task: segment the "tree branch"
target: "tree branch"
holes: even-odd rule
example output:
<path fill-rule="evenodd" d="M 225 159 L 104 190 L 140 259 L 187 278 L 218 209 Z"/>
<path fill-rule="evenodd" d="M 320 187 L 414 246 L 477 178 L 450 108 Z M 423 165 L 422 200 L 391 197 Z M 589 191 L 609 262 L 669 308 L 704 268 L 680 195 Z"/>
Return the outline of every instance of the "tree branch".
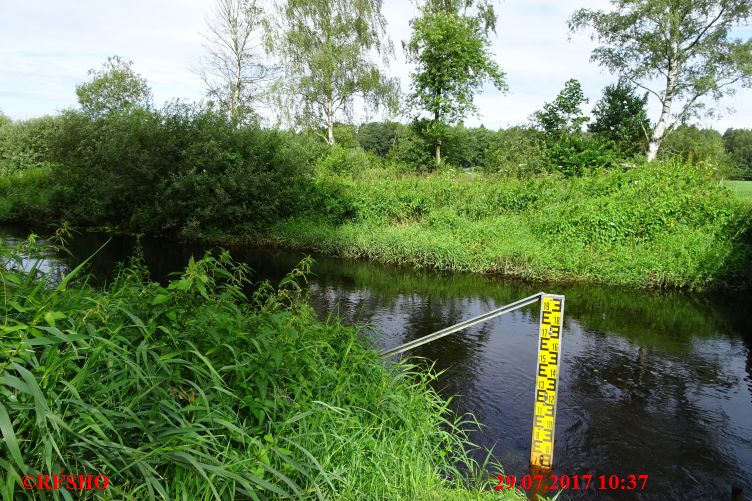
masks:
<path fill-rule="evenodd" d="M 626 78 L 632 83 L 636 86 L 643 89 L 652 94 L 658 99 L 662 106 L 664 103 L 664 99 L 655 91 L 641 84 L 638 81 L 628 76 Z"/>
<path fill-rule="evenodd" d="M 692 48 L 698 44 L 701 39 L 714 24 L 720 19 L 723 14 L 725 10 L 725 6 L 722 6 L 719 12 L 715 18 L 707 25 L 703 29 L 698 35 L 687 47 L 681 50 L 686 51 L 692 50 Z"/>

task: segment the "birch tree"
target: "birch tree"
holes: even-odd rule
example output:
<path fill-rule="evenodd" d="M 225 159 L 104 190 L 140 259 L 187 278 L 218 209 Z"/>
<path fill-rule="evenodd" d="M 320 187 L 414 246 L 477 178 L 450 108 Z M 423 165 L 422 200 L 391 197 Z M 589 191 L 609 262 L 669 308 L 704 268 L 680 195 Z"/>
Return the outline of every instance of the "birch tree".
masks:
<path fill-rule="evenodd" d="M 593 28 L 592 38 L 601 44 L 592 52 L 591 59 L 646 91 L 660 103 L 660 114 L 654 125 L 648 146 L 647 158 L 650 162 L 655 158 L 667 133 L 678 124 L 702 115 L 711 116 L 720 98 L 734 92 L 737 85 L 748 87 L 752 84 L 752 40 L 732 37 L 733 28 L 742 25 L 752 17 L 752 3 L 748 0 L 611 0 L 613 11 L 582 9 L 575 12 L 568 22 L 572 32 L 587 28 Z"/>
<path fill-rule="evenodd" d="M 315 131 L 325 130 L 324 138 L 330 146 L 334 144 L 334 125 L 339 118 L 353 119 L 355 97 L 361 98 L 366 110 L 377 110 L 383 106 L 395 110 L 398 94 L 398 82 L 383 75 L 370 54 L 380 55 L 385 65 L 393 54 L 393 48 L 386 31 L 386 21 L 381 12 L 382 0 L 286 0 L 278 6 L 279 14 L 275 28 L 268 40 L 270 50 L 280 58 L 285 74 L 277 84 L 276 88 L 289 118 L 297 125 L 309 127 Z"/>
<path fill-rule="evenodd" d="M 265 63 L 263 49 L 263 28 L 262 23 L 264 12 L 256 0 L 216 0 L 212 15 L 206 19 L 208 32 L 204 34 L 204 46 L 207 53 L 198 72 L 207 87 L 207 94 L 219 104 L 220 108 L 226 111 L 234 123 L 238 123 L 253 112 L 254 107 L 261 101 L 273 74 L 273 69 Z"/>

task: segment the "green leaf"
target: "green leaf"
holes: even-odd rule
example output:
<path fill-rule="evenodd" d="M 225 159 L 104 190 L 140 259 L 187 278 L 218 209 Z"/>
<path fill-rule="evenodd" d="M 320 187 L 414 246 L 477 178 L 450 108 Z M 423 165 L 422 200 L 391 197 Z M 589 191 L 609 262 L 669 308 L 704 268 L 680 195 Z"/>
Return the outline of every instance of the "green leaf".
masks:
<path fill-rule="evenodd" d="M 169 300 L 170 296 L 166 294 L 157 294 L 152 301 L 151 305 L 154 306 L 161 304 Z"/>
<path fill-rule="evenodd" d="M 66 318 L 65 314 L 59 311 L 47 311 L 44 316 L 45 321 L 54 328 L 56 320 L 60 320 Z"/>
<path fill-rule="evenodd" d="M 0 432 L 2 432 L 3 440 L 16 463 L 23 472 L 26 468 L 13 428 L 9 415 L 4 405 L 0 402 Z"/>

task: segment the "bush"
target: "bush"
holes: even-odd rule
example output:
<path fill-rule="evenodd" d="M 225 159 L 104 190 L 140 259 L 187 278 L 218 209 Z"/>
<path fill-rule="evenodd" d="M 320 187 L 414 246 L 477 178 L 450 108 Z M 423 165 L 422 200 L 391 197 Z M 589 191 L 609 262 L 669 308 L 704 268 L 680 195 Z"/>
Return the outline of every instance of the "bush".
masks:
<path fill-rule="evenodd" d="M 359 145 L 366 151 L 371 152 L 382 158 L 386 158 L 389 153 L 396 143 L 401 131 L 404 126 L 396 122 L 369 122 L 358 127 L 357 134 L 357 140 Z"/>
<path fill-rule="evenodd" d="M 746 129 L 727 129 L 723 136 L 725 149 L 737 170 L 735 173 L 737 178 L 752 180 L 752 130 Z"/>
<path fill-rule="evenodd" d="M 61 121 L 59 117 L 46 116 L 19 122 L 13 122 L 3 116 L 0 122 L 0 175 L 5 175 L 22 171 L 26 169 L 49 165 L 50 155 L 50 144 L 58 133 Z"/>
<path fill-rule="evenodd" d="M 521 178 L 530 177 L 545 172 L 550 162 L 549 154 L 544 141 L 542 133 L 533 129 L 521 127 L 513 127 L 505 130 L 501 130 L 495 134 L 495 140 L 479 167 L 483 172 L 494 173 Z"/>
<path fill-rule="evenodd" d="M 686 163 L 707 165 L 716 170 L 716 174 L 721 177 L 728 177 L 733 171 L 733 164 L 726 150 L 723 138 L 718 131 L 711 129 L 700 129 L 695 126 L 681 125 L 667 135 L 658 154 L 659 159 L 668 160 L 674 158 Z"/>
<path fill-rule="evenodd" d="M 549 170 L 560 173 L 566 176 L 580 176 L 596 169 L 608 169 L 618 166 L 621 162 L 621 157 L 610 141 L 599 139 L 583 133 L 564 134 L 557 139 L 548 143 Z"/>
<path fill-rule="evenodd" d="M 395 145 L 388 158 L 393 162 L 406 165 L 408 170 L 415 172 L 424 172 L 433 170 L 436 166 L 435 159 L 433 155 L 433 144 L 419 132 L 417 126 L 406 126 L 400 128 L 398 136 Z"/>
<path fill-rule="evenodd" d="M 334 145 L 330 150 L 326 156 L 320 159 L 316 165 L 317 170 L 327 173 L 331 173 L 341 175 L 353 176 L 378 166 L 382 163 L 373 154 L 369 154 L 359 148 L 346 148 L 339 145 Z"/>
<path fill-rule="evenodd" d="M 335 144 L 346 148 L 355 148 L 358 146 L 357 133 L 357 129 L 355 125 L 338 123 L 334 125 L 333 131 L 335 142 Z"/>
<path fill-rule="evenodd" d="M 187 223 L 205 229 L 220 230 L 261 227 L 294 211 L 297 203 L 293 197 L 314 152 L 305 150 L 305 141 L 294 141 L 290 133 L 246 127 L 234 127 L 225 116 L 206 109 L 175 102 L 158 111 L 137 109 L 124 112 L 114 111 L 100 117 L 91 117 L 73 111 L 63 114 L 61 131 L 54 141 L 52 156 L 59 164 L 54 173 L 61 185 L 66 187 L 56 205 L 64 209 L 63 216 L 77 223 L 87 225 L 112 225 L 133 231 L 153 233 L 178 231 Z"/>

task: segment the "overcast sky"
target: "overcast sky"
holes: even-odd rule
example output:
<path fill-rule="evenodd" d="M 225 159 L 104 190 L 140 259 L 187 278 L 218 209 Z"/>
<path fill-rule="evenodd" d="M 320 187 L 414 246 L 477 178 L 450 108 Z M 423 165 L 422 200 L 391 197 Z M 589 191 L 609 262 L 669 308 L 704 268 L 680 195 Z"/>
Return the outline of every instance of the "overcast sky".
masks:
<path fill-rule="evenodd" d="M 203 52 L 201 33 L 205 30 L 205 18 L 214 3 L 210 0 L 1 0 L 0 5 L 0 112 L 18 119 L 50 114 L 76 104 L 75 85 L 87 79 L 87 69 L 99 67 L 108 56 L 116 54 L 134 61 L 134 69 L 148 80 L 157 104 L 176 97 L 191 100 L 202 99 L 204 91 L 200 79 L 192 72 Z M 492 45 L 497 60 L 507 75 L 509 90 L 505 95 L 490 87 L 476 98 L 480 116 L 465 120 L 468 125 L 482 124 L 493 129 L 522 123 L 546 101 L 552 100 L 569 78 L 579 79 L 591 106 L 599 97 L 604 86 L 615 81 L 615 77 L 588 61 L 593 44 L 586 35 L 576 35 L 569 41 L 566 19 L 579 7 L 608 8 L 607 0 L 503 0 L 497 4 L 499 21 Z M 400 77 L 404 92 L 409 90 L 410 65 L 406 64 L 400 41 L 410 38 L 409 21 L 416 13 L 414 4 L 406 0 L 385 0 L 384 11 L 396 53 L 389 72 Z M 752 90 L 739 89 L 736 96 L 721 102 L 722 119 L 701 123 L 723 131 L 726 127 L 752 128 Z M 657 105 L 651 101 L 651 118 L 656 119 Z M 752 30 L 746 27 L 739 34 L 750 37 Z M 737 110 L 733 115 L 724 111 L 729 107 Z"/>

